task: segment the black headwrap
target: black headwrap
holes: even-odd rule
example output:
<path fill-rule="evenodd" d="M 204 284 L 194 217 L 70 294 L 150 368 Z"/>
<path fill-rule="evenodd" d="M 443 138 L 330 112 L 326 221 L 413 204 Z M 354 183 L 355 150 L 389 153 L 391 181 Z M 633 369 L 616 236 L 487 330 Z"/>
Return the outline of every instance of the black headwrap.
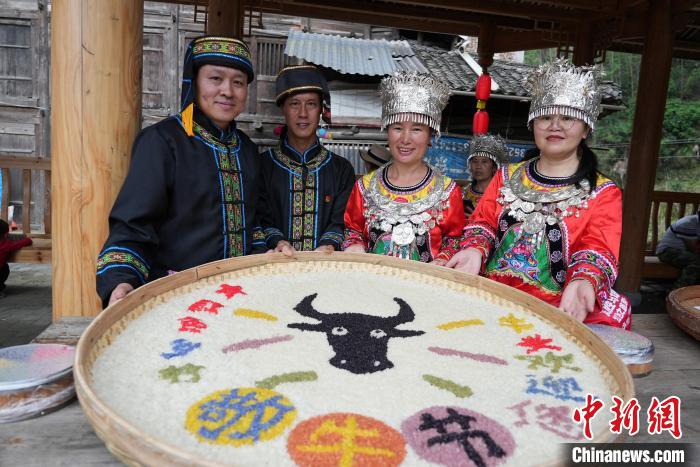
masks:
<path fill-rule="evenodd" d="M 209 64 L 229 67 L 238 69 L 247 74 L 249 84 L 254 78 L 254 72 L 249 49 L 245 42 L 233 38 L 218 36 L 200 36 L 191 41 L 186 51 L 184 60 L 182 82 L 181 105 L 180 113 L 185 131 L 189 136 L 193 136 L 193 122 L 194 110 L 193 106 L 194 98 L 194 78 L 197 70 L 200 66 Z"/>
<path fill-rule="evenodd" d="M 320 94 L 323 108 L 322 117 L 325 122 L 330 124 L 331 120 L 330 105 L 330 94 L 326 80 L 322 73 L 313 65 L 301 65 L 297 66 L 289 66 L 282 69 L 277 76 L 276 83 L 276 105 L 281 106 L 285 99 L 291 95 L 302 92 L 317 92 Z"/>

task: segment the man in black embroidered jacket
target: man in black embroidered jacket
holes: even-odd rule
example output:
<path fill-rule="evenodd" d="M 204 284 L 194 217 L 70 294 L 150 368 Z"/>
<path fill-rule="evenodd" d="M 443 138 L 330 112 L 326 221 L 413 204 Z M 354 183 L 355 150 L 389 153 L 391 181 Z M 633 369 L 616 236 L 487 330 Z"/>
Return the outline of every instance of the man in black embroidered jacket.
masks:
<path fill-rule="evenodd" d="M 276 103 L 283 111 L 286 124 L 281 134 L 278 145 L 262 154 L 264 187 L 261 203 L 265 204 L 264 212 L 268 216 L 260 218 L 268 249 L 290 253 L 297 250 L 335 251 L 340 249 L 343 240 L 345 207 L 355 180 L 354 169 L 348 160 L 329 151 L 321 145 L 316 133 L 322 111 L 325 122 L 330 120 L 330 96 L 325 79 L 318 69 L 312 65 L 285 67 L 278 75 L 276 83 Z"/>
<path fill-rule="evenodd" d="M 203 36 L 193 40 L 187 49 L 183 74 L 181 112 L 143 130 L 135 140 L 130 168 L 110 215 L 110 233 L 97 262 L 97 289 L 104 307 L 118 300 L 140 285 L 168 274 L 212 261 L 251 253 L 256 246 L 264 250 L 261 230 L 254 231 L 253 223 L 258 211 L 260 163 L 257 147 L 243 132 L 237 130 L 235 119 L 245 108 L 248 86 L 254 76 L 249 50 L 244 42 L 235 39 Z"/>

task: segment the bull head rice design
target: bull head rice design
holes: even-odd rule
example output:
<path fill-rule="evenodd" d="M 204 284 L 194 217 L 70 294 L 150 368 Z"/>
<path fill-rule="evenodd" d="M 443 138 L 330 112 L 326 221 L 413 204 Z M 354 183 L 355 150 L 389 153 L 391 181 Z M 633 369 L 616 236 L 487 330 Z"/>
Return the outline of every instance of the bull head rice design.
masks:
<path fill-rule="evenodd" d="M 291 323 L 287 327 L 308 331 L 325 332 L 330 345 L 335 353 L 329 362 L 335 367 L 357 374 L 373 373 L 394 367 L 394 364 L 387 358 L 388 340 L 393 337 L 410 337 L 422 335 L 423 331 L 404 330 L 396 329 L 398 325 L 413 321 L 415 316 L 414 312 L 406 302 L 398 297 L 393 299 L 399 306 L 399 311 L 396 316 L 386 317 L 375 316 L 357 313 L 321 313 L 313 308 L 312 303 L 318 294 L 313 294 L 306 297 L 293 309 L 303 316 L 317 320 L 318 324 L 302 323 Z"/>

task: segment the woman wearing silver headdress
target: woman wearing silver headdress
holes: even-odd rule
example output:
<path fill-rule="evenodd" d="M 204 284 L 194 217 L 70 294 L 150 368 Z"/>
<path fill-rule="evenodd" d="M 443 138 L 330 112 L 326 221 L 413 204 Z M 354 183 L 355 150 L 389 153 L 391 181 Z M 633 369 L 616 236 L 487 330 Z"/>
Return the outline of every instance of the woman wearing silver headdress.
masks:
<path fill-rule="evenodd" d="M 469 155 L 467 162 L 472 179 L 470 183 L 463 188 L 463 198 L 465 214 L 470 217 L 487 187 L 499 168 L 508 161 L 508 150 L 504 140 L 499 135 L 485 134 L 475 135 L 471 141 Z"/>
<path fill-rule="evenodd" d="M 561 59 L 540 67 L 529 76 L 527 84 L 532 96 L 528 125 L 533 131 L 537 148 L 531 159 L 502 168 L 489 186 L 467 225 L 461 251 L 452 258 L 448 265 L 462 271 L 475 274 L 481 271 L 485 276 L 527 292 L 559 308 L 580 321 L 629 328 L 631 321 L 629 300 L 612 289 L 617 274 L 620 239 L 622 202 L 621 191 L 611 180 L 598 172 L 596 156 L 586 145 L 585 139 L 594 128 L 600 109 L 600 74 L 597 67 L 574 67 Z"/>
<path fill-rule="evenodd" d="M 460 191 L 453 180 L 438 173 L 423 160 L 433 133 L 439 136 L 441 115 L 449 96 L 449 89 L 428 75 L 405 72 L 383 79 L 380 88 L 382 103 L 382 129 L 386 128 L 392 160 L 375 171 L 364 176 L 356 182 L 345 210 L 345 235 L 344 250 L 350 252 L 369 252 L 444 265 L 458 249 L 465 220 Z"/>

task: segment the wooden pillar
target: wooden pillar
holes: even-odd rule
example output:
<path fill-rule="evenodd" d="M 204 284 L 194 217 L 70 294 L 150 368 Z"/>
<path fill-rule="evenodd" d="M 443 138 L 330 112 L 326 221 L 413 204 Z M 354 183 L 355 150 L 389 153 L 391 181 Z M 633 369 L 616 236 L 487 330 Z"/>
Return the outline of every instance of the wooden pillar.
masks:
<path fill-rule="evenodd" d="M 143 2 L 139 0 L 64 0 L 53 2 L 51 23 L 51 70 L 52 252 L 52 297 L 54 321 L 66 316 L 95 316 L 101 309 L 95 289 L 96 258 L 108 233 L 108 215 L 128 168 L 132 143 L 140 127 L 141 115 L 141 89 Z"/>
<path fill-rule="evenodd" d="M 650 211 L 650 199 L 654 186 L 671 65 L 673 38 L 671 0 L 658 0 L 650 3 L 644 50 L 642 56 L 636 108 L 627 169 L 626 184 L 623 200 L 623 230 L 622 234 L 620 276 L 618 282 L 618 289 L 629 292 L 637 292 L 641 282 L 641 277 Z"/>
<path fill-rule="evenodd" d="M 479 65 L 481 66 L 484 72 L 486 72 L 493 62 L 496 28 L 493 23 L 481 23 L 480 28 L 477 49 Z"/>
<path fill-rule="evenodd" d="M 221 35 L 242 38 L 243 33 L 244 13 L 243 0 L 209 0 L 207 14 L 207 34 L 212 35 Z"/>
<path fill-rule="evenodd" d="M 593 43 L 592 26 L 591 22 L 586 20 L 581 22 L 577 30 L 577 35 L 575 41 L 573 56 L 573 62 L 575 66 L 589 65 L 593 64 L 595 53 L 595 48 Z"/>

